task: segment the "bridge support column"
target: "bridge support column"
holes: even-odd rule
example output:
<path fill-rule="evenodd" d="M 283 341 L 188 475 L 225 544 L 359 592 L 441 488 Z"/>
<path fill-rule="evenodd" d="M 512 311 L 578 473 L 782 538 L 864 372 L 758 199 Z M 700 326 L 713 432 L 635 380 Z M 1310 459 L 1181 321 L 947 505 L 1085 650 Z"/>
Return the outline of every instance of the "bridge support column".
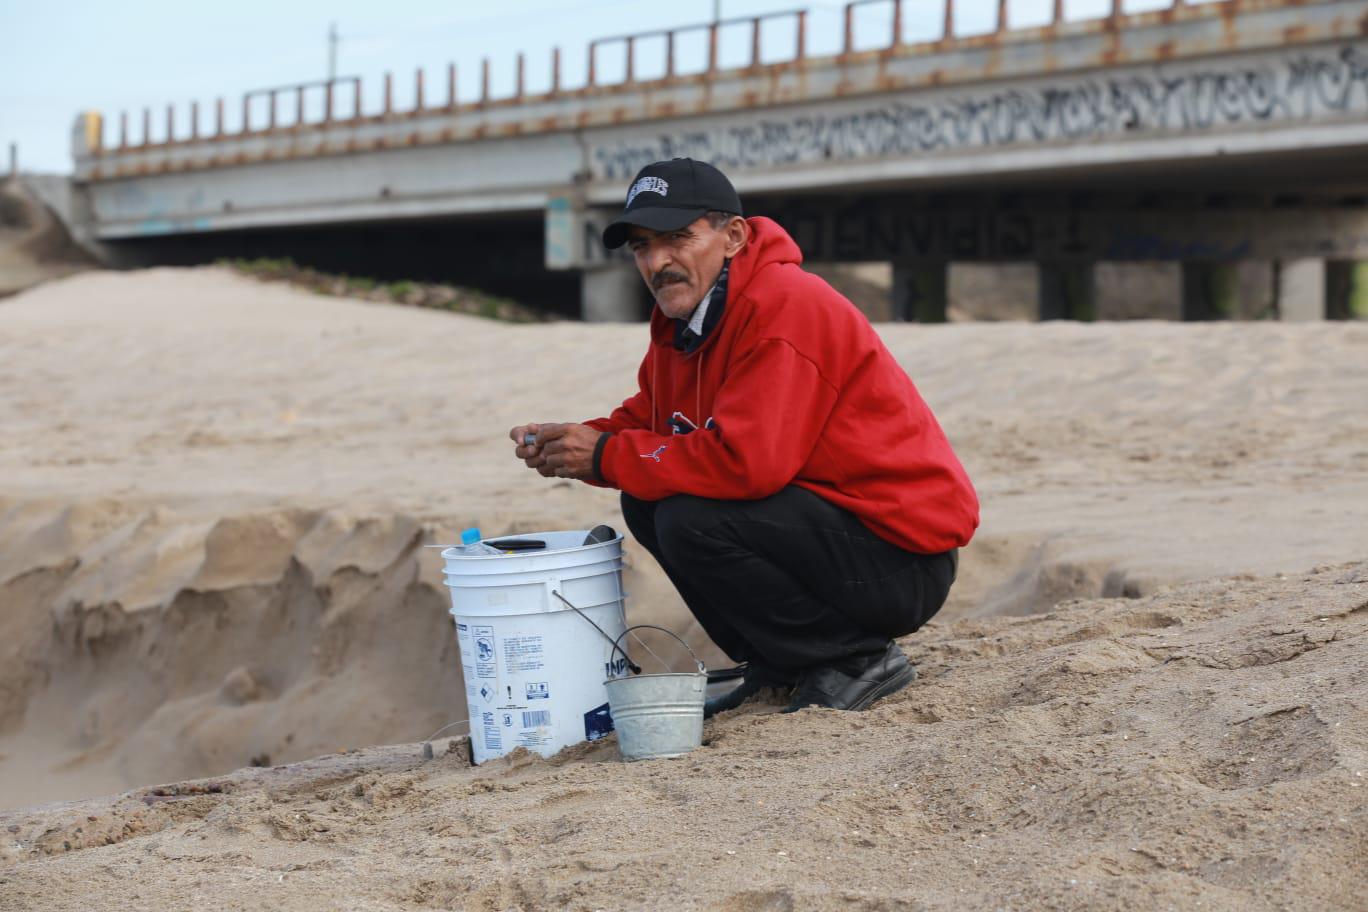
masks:
<path fill-rule="evenodd" d="M 1222 269 L 1223 264 L 1198 261 L 1186 261 L 1182 263 L 1183 277 L 1182 300 L 1182 320 L 1187 321 L 1202 321 L 1217 320 L 1229 317 L 1233 295 L 1228 279 L 1228 271 Z"/>
<path fill-rule="evenodd" d="M 1038 298 L 1040 320 L 1066 319 L 1084 321 L 1095 320 L 1094 264 L 1087 262 L 1043 262 L 1039 265 Z"/>
<path fill-rule="evenodd" d="M 1338 260 L 1327 262 L 1326 291 L 1326 315 L 1328 319 L 1343 320 L 1368 320 L 1368 261 Z"/>
<path fill-rule="evenodd" d="M 1184 262 L 1183 319 L 1191 321 L 1216 320 L 1258 320 L 1274 316 L 1277 311 L 1274 269 L 1270 262 L 1253 260 L 1223 262 Z"/>
<path fill-rule="evenodd" d="M 892 306 L 892 316 L 895 321 L 932 323 L 942 323 L 947 321 L 947 291 L 948 261 L 909 261 L 893 263 L 891 288 Z"/>
<path fill-rule="evenodd" d="M 1334 320 L 1355 319 L 1353 308 L 1355 296 L 1356 264 L 1352 261 L 1339 260 L 1326 262 L 1326 318 Z"/>
<path fill-rule="evenodd" d="M 642 320 L 650 312 L 644 305 L 646 290 L 639 273 L 633 266 L 619 263 L 608 263 L 603 265 L 584 269 L 581 273 L 581 318 L 587 322 L 634 322 Z"/>
<path fill-rule="evenodd" d="M 1289 322 L 1308 322 L 1324 320 L 1326 316 L 1326 261 L 1317 257 L 1280 261 L 1277 273 L 1277 302 L 1280 319 Z"/>

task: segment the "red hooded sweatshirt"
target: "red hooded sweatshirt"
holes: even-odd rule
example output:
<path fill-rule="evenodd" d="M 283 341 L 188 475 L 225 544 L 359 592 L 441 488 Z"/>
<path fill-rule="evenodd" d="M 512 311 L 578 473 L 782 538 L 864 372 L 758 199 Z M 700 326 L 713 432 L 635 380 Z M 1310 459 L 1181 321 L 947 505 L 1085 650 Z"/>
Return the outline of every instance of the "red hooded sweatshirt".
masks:
<path fill-rule="evenodd" d="M 768 218 L 750 218 L 750 241 L 731 262 L 723 316 L 695 351 L 687 353 L 674 347 L 674 321 L 655 308 L 651 323 L 651 343 L 639 371 L 639 391 L 608 417 L 585 423 L 611 435 L 602 446 L 598 466 L 604 482 L 639 499 L 652 501 L 679 494 L 726 500 L 760 499 L 795 484 L 856 515 L 873 533 L 907 551 L 937 553 L 967 544 L 979 522 L 976 492 L 927 404 L 862 313 L 821 279 L 800 269 L 801 251 L 783 228 Z M 676 413 L 699 430 L 673 434 L 671 419 Z"/>

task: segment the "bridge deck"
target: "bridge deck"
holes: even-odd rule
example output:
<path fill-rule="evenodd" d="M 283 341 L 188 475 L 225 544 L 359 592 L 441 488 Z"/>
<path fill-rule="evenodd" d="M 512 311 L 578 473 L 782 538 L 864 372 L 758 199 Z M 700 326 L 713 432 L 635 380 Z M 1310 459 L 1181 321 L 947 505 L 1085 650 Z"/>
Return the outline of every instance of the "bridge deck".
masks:
<path fill-rule="evenodd" d="M 726 167 L 743 193 L 925 184 L 972 177 L 1056 172 L 1076 175 L 1145 163 L 1218 160 L 1243 155 L 1368 148 L 1368 0 L 1228 0 L 1213 3 L 909 45 L 891 39 L 884 48 L 856 50 L 848 32 L 843 53 L 818 57 L 805 54 L 802 14 L 795 12 L 799 38 L 790 59 L 738 68 L 665 76 L 551 91 L 405 111 L 351 112 L 316 122 L 278 123 L 272 108 L 267 126 L 253 126 L 249 112 L 239 132 L 178 136 L 168 115 L 169 140 L 131 143 L 124 128 L 118 143 L 106 147 L 98 118 L 83 122 L 76 138 L 76 179 L 88 188 L 93 232 L 102 238 L 282 225 L 544 210 L 552 199 L 568 197 L 577 206 L 613 203 L 637 166 L 659 158 L 689 154 Z M 320 84 L 309 91 L 336 92 L 338 85 Z"/>

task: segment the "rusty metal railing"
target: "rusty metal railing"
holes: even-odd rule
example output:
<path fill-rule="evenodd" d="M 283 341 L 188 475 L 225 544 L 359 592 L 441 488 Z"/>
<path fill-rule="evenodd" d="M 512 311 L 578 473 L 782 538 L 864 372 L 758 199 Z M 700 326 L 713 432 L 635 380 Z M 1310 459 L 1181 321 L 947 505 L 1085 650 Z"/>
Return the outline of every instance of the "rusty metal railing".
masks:
<path fill-rule="evenodd" d="M 280 126 L 298 127 L 306 125 L 306 102 L 311 90 L 321 90 L 323 112 L 322 123 L 331 122 L 334 118 L 334 105 L 338 87 L 350 86 L 352 93 L 352 119 L 358 119 L 361 115 L 361 77 L 350 76 L 247 91 L 244 95 L 242 103 L 242 122 L 245 129 L 250 129 L 253 102 L 264 97 L 267 102 L 267 130 L 273 130 Z M 295 115 L 293 123 L 285 124 L 278 123 L 278 98 L 282 95 L 295 95 Z M 223 111 L 221 101 L 216 111 L 216 133 L 221 136 L 223 128 Z M 197 120 L 197 109 L 193 110 L 192 121 Z"/>
<path fill-rule="evenodd" d="M 843 34 L 842 53 L 846 55 L 855 53 L 855 15 L 858 8 L 877 4 L 889 7 L 890 17 L 889 39 L 884 47 L 894 49 L 904 45 L 903 31 L 905 0 L 849 0 L 843 7 Z M 955 12 L 957 0 L 944 0 L 944 15 L 940 37 L 941 43 L 955 40 L 956 19 Z M 1012 30 L 1007 18 L 1008 0 L 998 0 L 994 28 L 990 35 L 995 36 Z M 1064 0 L 1052 0 L 1051 17 L 1042 24 L 1046 28 L 1057 26 L 1065 21 Z M 1123 16 L 1121 0 L 1109 0 L 1108 11 L 1100 19 L 1114 22 Z M 1170 8 L 1178 8 L 1185 5 L 1186 0 L 1170 0 Z M 1042 26 L 1032 25 L 1031 29 Z"/>
<path fill-rule="evenodd" d="M 363 109 L 362 79 L 355 76 L 251 90 L 242 96 L 241 121 L 236 131 L 227 131 L 223 98 L 215 101 L 213 133 L 201 135 L 199 103 L 191 103 L 188 139 L 176 139 L 175 106 L 167 106 L 165 138 L 155 142 L 152 135 L 152 108 L 143 108 L 140 143 L 131 142 L 128 112 L 120 113 L 117 151 L 138 150 L 187 142 L 267 134 L 275 131 L 380 121 L 392 118 L 444 113 L 456 114 L 463 108 L 480 109 L 496 104 L 521 104 L 530 98 L 552 99 L 567 93 L 591 93 L 629 90 L 637 86 L 680 79 L 714 79 L 725 71 L 720 68 L 719 35 L 726 28 L 749 28 L 749 59 L 735 70 L 745 71 L 800 66 L 807 62 L 809 10 L 793 9 L 597 39 L 588 44 L 586 81 L 580 88 L 566 89 L 562 76 L 562 55 L 559 47 L 552 48 L 549 87 L 535 97 L 527 94 L 524 53 L 516 54 L 513 95 L 493 98 L 489 58 L 481 60 L 478 99 L 462 103 L 458 97 L 456 64 L 447 65 L 445 103 L 435 106 L 428 103 L 423 69 L 415 73 L 413 107 L 403 111 L 395 110 L 392 73 L 384 73 L 380 111 L 368 115 Z M 903 40 L 905 0 L 848 0 L 841 9 L 844 31 L 837 60 L 847 60 L 861 53 L 854 40 L 857 9 L 877 4 L 888 8 L 890 25 L 887 39 L 874 49 L 881 53 L 892 53 L 908 46 Z M 995 26 L 990 34 L 957 37 L 956 7 L 963 0 L 945 0 L 941 36 L 916 43 L 943 49 L 995 41 L 1011 30 L 1007 20 L 1007 0 L 998 0 Z M 761 60 L 764 25 L 785 19 L 793 23 L 794 42 L 791 56 L 767 62 Z M 681 73 L 676 56 L 679 37 L 702 32 L 707 35 L 706 67 L 700 72 Z M 664 75 L 639 80 L 637 50 L 643 41 L 664 39 Z M 1132 16 L 1172 15 L 1188 5 L 1187 0 L 1171 0 L 1168 8 L 1124 14 L 1119 0 L 1110 0 L 1109 11 L 1100 18 L 1105 29 L 1121 29 Z M 600 69 L 600 50 L 621 44 L 626 54 L 623 79 L 604 83 Z M 1052 29 L 1064 22 L 1063 0 L 1053 0 L 1052 15 L 1043 28 Z M 306 98 L 322 93 L 321 116 L 314 120 L 306 116 Z M 280 98 L 294 96 L 293 118 L 281 119 Z M 346 113 L 337 111 L 338 92 L 349 90 L 352 102 Z M 1219 0 L 1208 5 L 1236 10 L 1245 0 Z M 262 103 L 265 108 L 265 127 L 253 127 L 253 118 Z M 105 152 L 103 136 L 97 136 L 96 156 Z M 1299 5 L 1309 0 L 1281 0 L 1289 5 Z"/>
<path fill-rule="evenodd" d="M 622 44 L 625 48 L 625 77 L 619 84 L 635 83 L 635 50 L 639 41 L 664 37 L 666 51 L 665 80 L 676 77 L 676 44 L 678 36 L 698 32 L 707 32 L 707 74 L 714 74 L 718 71 L 719 53 L 719 34 L 724 27 L 736 25 L 748 25 L 750 29 L 750 58 L 746 69 L 761 66 L 762 23 L 773 20 L 795 20 L 796 36 L 794 54 L 787 62 L 802 61 L 806 52 L 806 27 L 808 11 L 804 9 L 791 9 L 747 17 L 737 17 L 698 24 L 597 39 L 590 43 L 588 53 L 587 88 L 599 87 L 597 68 L 598 50 L 607 45 Z"/>

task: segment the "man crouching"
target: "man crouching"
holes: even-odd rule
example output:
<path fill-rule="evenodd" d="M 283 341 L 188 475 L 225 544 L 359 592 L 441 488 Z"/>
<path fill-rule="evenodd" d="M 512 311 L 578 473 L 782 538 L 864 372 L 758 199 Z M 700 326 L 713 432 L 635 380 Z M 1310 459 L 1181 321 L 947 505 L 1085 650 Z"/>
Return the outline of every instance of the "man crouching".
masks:
<path fill-rule="evenodd" d="M 576 424 L 526 424 L 511 430 L 517 457 L 544 476 L 576 479 L 620 489 L 623 515 L 632 534 L 655 557 L 705 631 L 735 661 L 749 663 L 741 686 L 707 704 L 707 715 L 736 707 L 767 686 L 792 689 L 790 712 L 810 705 L 857 711 L 911 683 L 917 673 L 893 640 L 918 629 L 942 607 L 956 573 L 957 549 L 968 542 L 979 522 L 974 489 L 927 404 L 861 312 L 821 279 L 801 269 L 801 252 L 783 228 L 767 218 L 743 218 L 740 200 L 727 177 L 707 163 L 679 159 L 647 165 L 631 184 L 622 215 L 603 232 L 610 250 L 627 243 L 655 299 L 650 344 L 638 374 L 639 390 L 607 417 Z"/>

